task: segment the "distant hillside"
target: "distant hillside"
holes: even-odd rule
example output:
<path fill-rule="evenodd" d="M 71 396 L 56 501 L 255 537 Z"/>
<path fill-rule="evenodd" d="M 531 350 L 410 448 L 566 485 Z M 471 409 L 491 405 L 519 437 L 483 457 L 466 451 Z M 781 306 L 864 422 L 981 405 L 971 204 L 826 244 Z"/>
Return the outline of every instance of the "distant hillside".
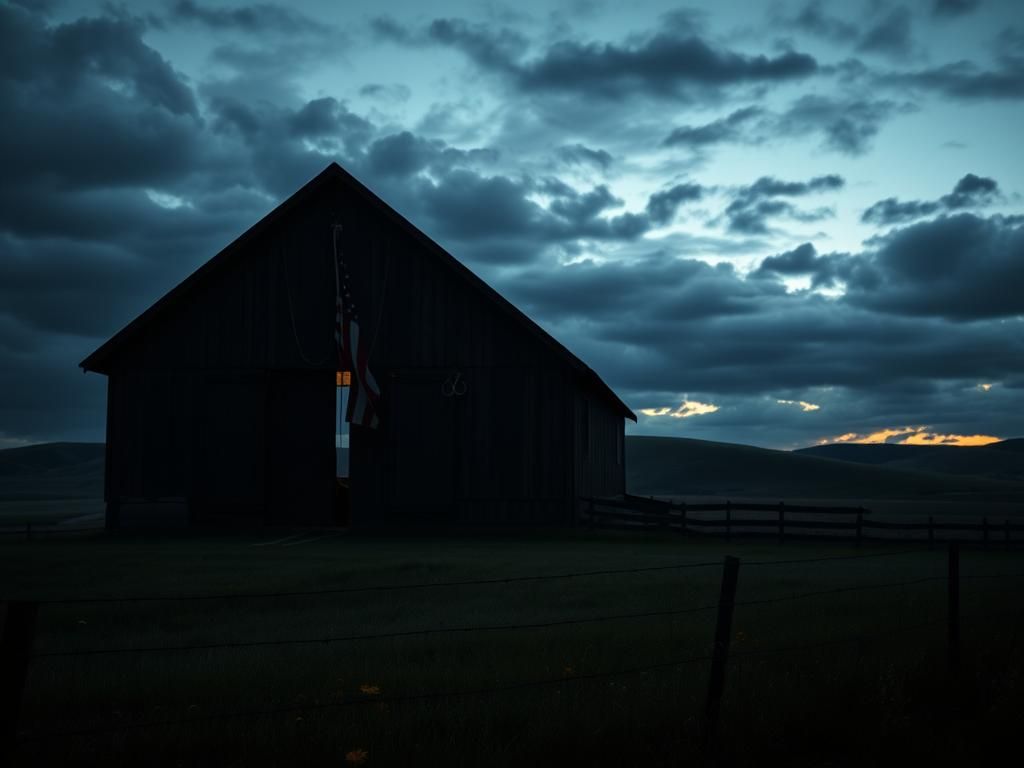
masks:
<path fill-rule="evenodd" d="M 795 452 L 800 454 L 906 470 L 953 475 L 971 475 L 998 480 L 1024 481 L 1024 439 L 1015 439 L 983 446 L 959 447 L 938 445 L 934 446 L 920 446 L 885 444 L 831 444 L 811 447 Z"/>
<path fill-rule="evenodd" d="M 100 498 L 103 494 L 104 460 L 104 443 L 48 443 L 9 449 L 0 450 L 0 500 L 64 499 L 75 498 Z"/>
<path fill-rule="evenodd" d="M 683 438 L 626 437 L 627 488 L 631 493 L 658 495 L 698 495 L 794 498 L 964 498 L 1024 500 L 1024 440 L 1014 440 L 977 448 L 955 448 L 944 446 L 834 445 L 789 452 Z M 103 495 L 104 449 L 103 443 L 54 443 L 0 450 L 0 500 L 99 498 Z"/>
<path fill-rule="evenodd" d="M 681 438 L 645 437 L 627 437 L 626 442 L 627 491 L 642 495 L 711 495 L 792 498 L 951 498 L 970 496 L 993 499 L 1024 498 L 1024 483 L 995 480 L 983 477 L 939 474 L 889 466 L 882 462 L 858 462 L 825 457 L 806 452 L 777 451 L 740 445 Z"/>

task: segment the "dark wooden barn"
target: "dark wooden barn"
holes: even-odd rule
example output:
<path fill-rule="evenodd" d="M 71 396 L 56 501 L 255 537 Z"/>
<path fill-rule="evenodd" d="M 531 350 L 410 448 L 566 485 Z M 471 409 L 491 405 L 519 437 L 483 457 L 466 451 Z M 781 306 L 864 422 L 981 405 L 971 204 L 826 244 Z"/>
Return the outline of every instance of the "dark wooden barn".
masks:
<path fill-rule="evenodd" d="M 624 493 L 624 419 L 636 417 L 595 372 L 338 165 L 334 163 L 86 358 L 80 367 L 108 376 L 106 491 L 108 527 L 159 521 L 197 524 L 240 521 L 303 526 L 410 524 L 572 524 L 578 497 Z M 380 386 L 380 427 L 339 428 L 338 405 L 347 377 L 340 371 L 334 336 L 335 280 L 332 231 L 342 224 L 342 244 L 370 368 Z"/>

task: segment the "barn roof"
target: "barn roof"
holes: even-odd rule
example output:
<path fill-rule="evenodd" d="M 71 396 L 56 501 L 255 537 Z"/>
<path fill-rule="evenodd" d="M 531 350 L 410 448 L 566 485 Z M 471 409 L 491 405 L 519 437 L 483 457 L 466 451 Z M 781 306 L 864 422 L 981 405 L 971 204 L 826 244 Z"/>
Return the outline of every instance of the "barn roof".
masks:
<path fill-rule="evenodd" d="M 171 290 L 92 353 L 79 364 L 84 370 L 108 374 L 111 362 L 126 344 L 141 335 L 154 320 L 170 312 L 193 293 L 206 277 L 242 256 L 248 244 L 256 240 L 283 216 L 331 184 L 340 184 L 358 195 L 436 256 L 440 262 L 460 276 L 471 288 L 480 292 L 528 333 L 553 350 L 580 376 L 584 383 L 611 402 L 625 417 L 637 421 L 636 416 L 594 371 L 532 320 L 339 165 L 333 161 L 318 175 Z"/>

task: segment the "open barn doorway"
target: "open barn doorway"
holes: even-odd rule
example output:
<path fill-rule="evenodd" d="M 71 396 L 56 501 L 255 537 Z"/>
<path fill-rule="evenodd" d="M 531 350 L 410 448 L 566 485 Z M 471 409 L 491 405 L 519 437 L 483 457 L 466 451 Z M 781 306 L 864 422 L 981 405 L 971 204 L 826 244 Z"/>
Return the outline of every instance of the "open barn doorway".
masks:
<path fill-rule="evenodd" d="M 350 451 L 351 447 L 351 433 L 350 424 L 345 418 L 351 386 L 351 373 L 347 371 L 337 371 L 336 376 L 335 421 L 335 522 L 342 526 L 348 526 L 351 521 Z"/>

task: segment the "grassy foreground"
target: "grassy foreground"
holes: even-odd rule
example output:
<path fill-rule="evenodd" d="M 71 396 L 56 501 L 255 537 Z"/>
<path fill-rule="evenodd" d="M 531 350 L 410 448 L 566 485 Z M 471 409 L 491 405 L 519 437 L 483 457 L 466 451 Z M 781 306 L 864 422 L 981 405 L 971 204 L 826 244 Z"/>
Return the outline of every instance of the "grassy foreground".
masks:
<path fill-rule="evenodd" d="M 707 662 L 659 666 L 708 654 L 715 610 L 515 630 L 457 632 L 316 644 L 38 658 L 30 669 L 15 765 L 678 765 L 699 759 L 699 728 L 708 675 Z M 738 601 L 784 598 L 807 592 L 944 576 L 945 553 L 920 550 L 908 555 L 769 566 L 753 562 L 898 551 L 898 545 L 857 549 L 840 544 L 789 545 L 584 533 L 402 539 L 355 536 L 273 542 L 284 534 L 0 542 L 2 597 L 47 600 L 89 596 L 239 594 L 481 579 L 709 562 L 713 567 L 477 585 L 292 597 L 50 605 L 40 609 L 36 652 L 197 644 L 388 633 L 420 629 L 538 623 L 713 605 L 717 601 L 723 555 L 741 557 Z M 1020 579 L 972 577 L 1024 571 L 1021 553 L 964 552 L 962 564 L 963 668 L 960 683 L 948 685 L 945 675 L 945 583 L 941 580 L 737 607 L 719 743 L 722 764 L 852 765 L 915 762 L 970 764 L 985 750 L 1012 743 L 1023 707 Z M 415 696 L 498 688 L 554 680 L 559 682 L 443 698 Z M 218 714 L 267 710 L 276 714 L 211 719 Z M 641 667 L 656 667 L 617 676 L 604 673 Z M 781 653 L 755 653 L 794 646 L 813 646 Z M 173 725 L 123 728 L 164 721 L 186 721 Z M 863 640 L 828 644 L 858 634 Z"/>

